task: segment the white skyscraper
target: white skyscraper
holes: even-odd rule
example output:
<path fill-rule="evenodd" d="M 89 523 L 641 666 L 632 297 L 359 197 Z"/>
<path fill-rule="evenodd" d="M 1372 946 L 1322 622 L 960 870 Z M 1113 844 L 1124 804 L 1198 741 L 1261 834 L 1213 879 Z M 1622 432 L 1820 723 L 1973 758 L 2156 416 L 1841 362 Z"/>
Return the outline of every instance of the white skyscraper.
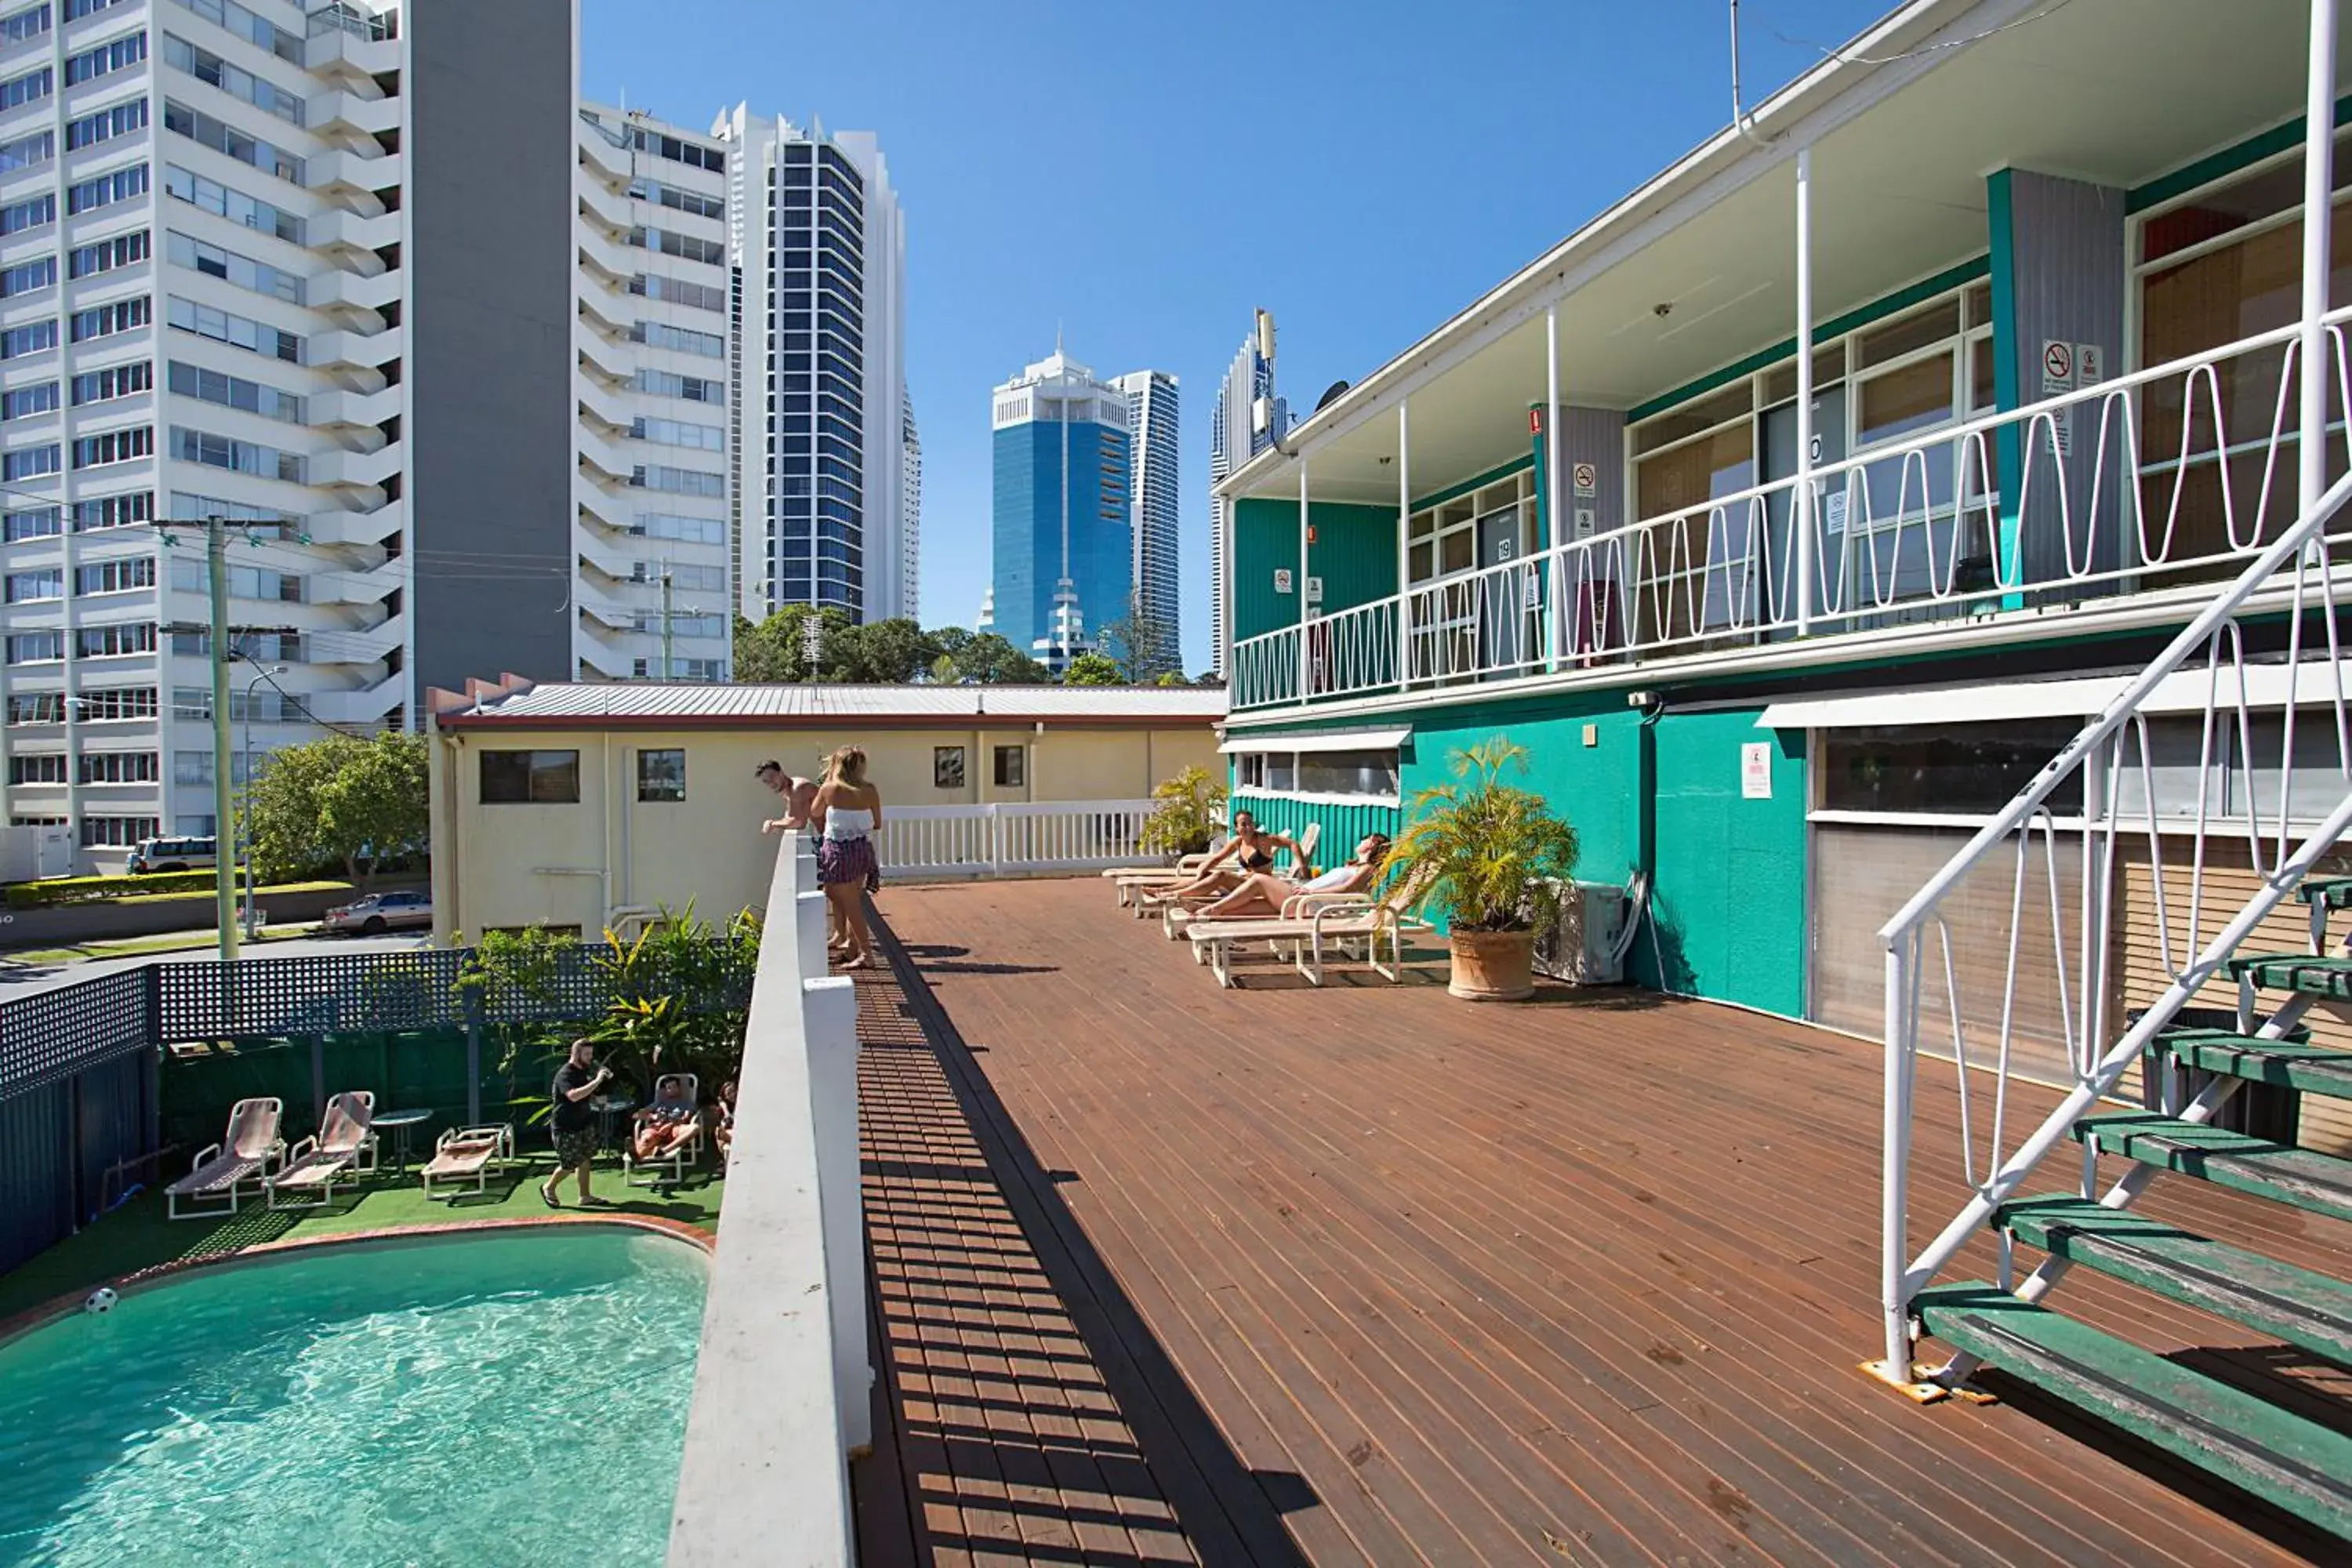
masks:
<path fill-rule="evenodd" d="M 573 641 L 579 679 L 721 679 L 729 672 L 734 595 L 730 545 L 733 384 L 726 149 L 713 138 L 614 108 L 584 103 L 578 115 L 575 376 L 578 457 L 573 480 L 577 571 Z"/>
<path fill-rule="evenodd" d="M 1144 369 L 1113 378 L 1128 403 L 1130 462 L 1134 602 L 1117 612 L 1121 616 L 1135 615 L 1151 633 L 1152 647 L 1139 651 L 1154 673 L 1180 668 L 1180 468 L 1178 379 L 1171 374 Z"/>
<path fill-rule="evenodd" d="M 910 395 L 903 403 L 901 512 L 901 614 L 908 619 L 920 620 L 919 567 L 922 481 L 922 461 L 920 445 Z"/>
<path fill-rule="evenodd" d="M 1272 337 L 1272 321 L 1260 311 L 1261 328 L 1244 342 L 1221 384 L 1211 421 L 1210 483 L 1212 670 L 1223 676 L 1231 603 L 1226 544 L 1231 531 L 1231 502 L 1216 493 L 1215 486 L 1287 430 L 1287 408 L 1274 395 L 1274 363 L 1268 352 Z"/>
<path fill-rule="evenodd" d="M 728 149 L 732 258 L 741 296 L 735 327 L 742 366 L 741 440 L 738 448 L 743 613 L 756 620 L 782 604 L 834 605 L 864 621 L 900 616 L 908 610 L 905 524 L 904 232 L 899 210 L 876 137 L 752 115 L 741 105 L 719 116 L 710 135 Z"/>
<path fill-rule="evenodd" d="M 246 777 L 254 756 L 322 731 L 413 723 L 422 687 L 510 670 L 544 679 L 570 675 L 571 291 L 575 40 L 572 0 L 518 0 L 496 5 L 289 5 L 280 0 L 64 0 L 11 6 L 0 21 L 0 559 L 6 602 L 0 673 L 6 820 L 65 829 L 86 872 L 149 836 L 213 834 L 216 766 Z M 232 756 L 215 761 L 207 566 L 201 534 L 145 524 L 218 516 L 229 521 Z M 498 61 L 498 92 L 479 91 L 481 61 Z"/>

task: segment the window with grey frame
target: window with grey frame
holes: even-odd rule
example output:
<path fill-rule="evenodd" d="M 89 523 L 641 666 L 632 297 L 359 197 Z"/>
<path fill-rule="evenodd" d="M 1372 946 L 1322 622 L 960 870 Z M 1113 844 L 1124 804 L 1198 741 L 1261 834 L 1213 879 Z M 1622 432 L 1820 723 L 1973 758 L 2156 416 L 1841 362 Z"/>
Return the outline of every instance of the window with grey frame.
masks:
<path fill-rule="evenodd" d="M 680 803 L 686 800 L 686 753 L 683 748 L 640 749 L 636 754 L 636 799 L 642 803 Z"/>

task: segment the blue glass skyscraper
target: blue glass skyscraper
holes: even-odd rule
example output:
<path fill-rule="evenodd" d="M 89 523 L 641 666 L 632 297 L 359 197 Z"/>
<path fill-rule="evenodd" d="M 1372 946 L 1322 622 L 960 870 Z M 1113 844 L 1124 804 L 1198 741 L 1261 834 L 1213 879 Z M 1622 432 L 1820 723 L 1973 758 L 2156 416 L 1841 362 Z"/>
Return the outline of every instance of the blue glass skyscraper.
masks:
<path fill-rule="evenodd" d="M 1129 404 L 1125 393 L 1070 359 L 1057 351 L 994 390 L 992 412 L 993 451 L 992 627 L 1016 647 L 1056 669 L 1089 647 L 1102 626 L 1127 616 L 1137 590 Z"/>

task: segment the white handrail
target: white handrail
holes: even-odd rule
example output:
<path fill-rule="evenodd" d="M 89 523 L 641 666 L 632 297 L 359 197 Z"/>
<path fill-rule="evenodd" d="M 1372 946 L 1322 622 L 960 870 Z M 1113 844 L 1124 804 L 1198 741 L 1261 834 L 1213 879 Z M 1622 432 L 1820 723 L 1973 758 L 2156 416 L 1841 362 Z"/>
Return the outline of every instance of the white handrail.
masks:
<path fill-rule="evenodd" d="M 1398 644 L 1407 658 L 1326 659 L 1304 691 L 1296 624 L 1233 645 L 1236 711 L 1405 688 L 1407 684 L 1523 675 L 1601 661 L 1642 665 L 1769 635 L 1872 630 L 1888 618 L 2002 607 L 2003 597 L 2063 590 L 2078 598 L 2133 595 L 2148 575 L 2236 570 L 2291 502 L 2285 448 L 2300 436 L 2287 390 L 2305 353 L 2297 327 L 2273 331 L 2013 409 L 1983 415 L 1586 538 L 1562 539 L 1527 557 L 1426 582 L 1306 623 L 1306 636 L 1335 646 L 1358 623 L 1408 617 Z M 2276 356 L 2280 395 L 2258 407 L 2234 407 L 2220 368 L 2252 355 Z M 1823 564 L 1809 605 L 1793 602 L 1791 557 L 1801 529 Z M 2350 307 L 2331 314 L 2324 330 L 2329 382 L 2352 389 L 2344 327 Z M 2197 506 L 2218 503 L 2217 531 L 2192 536 L 2182 526 Z M 2143 452 L 2151 420 L 2165 421 L 2165 451 Z M 2217 501 L 2204 500 L 2200 475 L 2219 473 Z M 2352 454 L 2352 427 L 2336 426 L 2328 437 Z M 2259 437 L 2242 437 L 2249 416 L 2264 421 Z M 1995 473 L 1997 455 L 2017 470 Z"/>
<path fill-rule="evenodd" d="M 876 834 L 877 852 L 885 875 L 896 878 L 1024 875 L 1098 868 L 1128 864 L 1139 853 L 1139 838 L 1155 803 L 1146 798 L 1055 802 L 1027 802 L 887 808 Z"/>

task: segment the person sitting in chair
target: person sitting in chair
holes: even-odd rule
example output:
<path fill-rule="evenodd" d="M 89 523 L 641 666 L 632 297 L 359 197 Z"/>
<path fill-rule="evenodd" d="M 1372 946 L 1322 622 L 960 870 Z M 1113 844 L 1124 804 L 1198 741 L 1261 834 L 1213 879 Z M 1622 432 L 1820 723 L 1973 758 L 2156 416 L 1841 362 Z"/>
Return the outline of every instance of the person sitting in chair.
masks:
<path fill-rule="evenodd" d="M 709 1125 L 713 1142 L 722 1163 L 730 1153 L 735 1118 L 735 1104 L 738 1089 L 735 1080 L 728 1080 L 720 1086 L 716 1101 L 709 1110 Z"/>
<path fill-rule="evenodd" d="M 688 1093 L 685 1079 L 677 1075 L 664 1075 L 658 1081 L 654 1102 L 635 1114 L 631 1142 L 633 1156 L 639 1164 L 656 1162 L 665 1157 L 672 1146 L 684 1137 L 693 1124 L 696 1110 Z"/>
<path fill-rule="evenodd" d="M 1221 896 L 1260 877 L 1271 878 L 1276 851 L 1285 848 L 1298 856 L 1297 844 L 1286 835 L 1260 831 L 1251 812 L 1236 809 L 1232 817 L 1232 836 L 1228 843 L 1204 861 L 1194 879 L 1173 887 L 1152 889 L 1148 898 L 1155 902 L 1197 903 Z"/>
<path fill-rule="evenodd" d="M 1199 910 L 1193 917 L 1200 920 L 1263 919 L 1279 918 L 1286 901 L 1307 895 L 1367 893 L 1376 886 L 1391 842 L 1385 835 L 1372 834 L 1359 841 L 1352 859 L 1319 875 L 1313 875 L 1311 865 L 1300 868 L 1309 874 L 1303 882 L 1294 882 L 1267 871 L 1250 872 L 1230 893 Z"/>

